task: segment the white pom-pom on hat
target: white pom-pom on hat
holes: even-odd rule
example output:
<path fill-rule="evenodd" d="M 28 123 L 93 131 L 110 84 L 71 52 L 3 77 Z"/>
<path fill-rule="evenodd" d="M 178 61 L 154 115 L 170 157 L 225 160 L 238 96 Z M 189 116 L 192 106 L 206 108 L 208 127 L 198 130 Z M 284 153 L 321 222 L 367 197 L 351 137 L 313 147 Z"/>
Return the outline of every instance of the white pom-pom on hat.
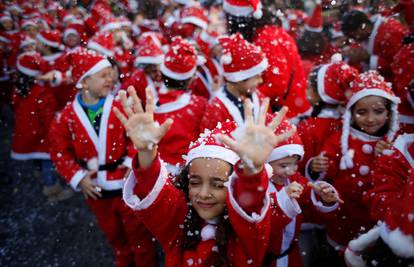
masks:
<path fill-rule="evenodd" d="M 206 62 L 206 58 L 203 56 L 198 55 L 197 57 L 197 61 L 196 61 L 198 66 L 204 65 Z"/>
<path fill-rule="evenodd" d="M 253 16 L 255 19 L 259 19 L 262 18 L 263 14 L 263 10 L 262 12 L 261 8 L 258 9 L 253 12 Z"/>
<path fill-rule="evenodd" d="M 232 57 L 230 53 L 225 53 L 227 54 L 222 55 L 220 60 L 222 64 L 227 65 L 231 64 L 232 62 Z"/>
<path fill-rule="evenodd" d="M 331 56 L 331 61 L 333 64 L 337 64 L 341 62 L 343 59 L 342 55 L 340 53 L 336 53 Z"/>

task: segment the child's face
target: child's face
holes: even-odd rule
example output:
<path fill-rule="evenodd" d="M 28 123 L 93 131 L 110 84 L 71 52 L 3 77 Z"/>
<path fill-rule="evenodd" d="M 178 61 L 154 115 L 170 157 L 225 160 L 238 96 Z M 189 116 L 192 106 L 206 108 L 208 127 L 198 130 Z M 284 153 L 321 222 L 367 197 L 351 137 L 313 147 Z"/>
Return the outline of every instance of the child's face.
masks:
<path fill-rule="evenodd" d="M 318 93 L 316 88 L 314 88 L 309 82 L 307 83 L 306 96 L 308 101 L 313 107 L 318 105 L 321 101 L 321 99 Z"/>
<path fill-rule="evenodd" d="M 352 117 L 355 124 L 364 132 L 368 134 L 376 134 L 388 121 L 389 115 L 389 111 L 387 108 L 387 100 L 381 97 L 377 96 L 368 96 L 361 99 L 355 103 L 352 112 Z"/>
<path fill-rule="evenodd" d="M 72 48 L 80 44 L 80 37 L 78 35 L 74 34 L 70 33 L 72 34 L 68 34 L 68 35 L 65 39 L 64 41 L 66 46 L 70 47 L 71 48 Z"/>
<path fill-rule="evenodd" d="M 112 88 L 113 80 L 113 71 L 111 67 L 108 67 L 96 73 L 83 79 L 82 82 L 82 86 L 83 90 L 87 91 L 90 95 L 96 98 L 106 97 Z"/>
<path fill-rule="evenodd" d="M 273 169 L 273 175 L 272 179 L 278 178 L 285 179 L 289 178 L 291 176 L 296 173 L 298 169 L 298 165 L 299 157 L 295 155 L 294 156 L 290 156 L 277 160 L 273 161 L 269 163 Z"/>
<path fill-rule="evenodd" d="M 263 82 L 261 75 L 262 74 L 259 74 L 252 77 L 242 81 L 236 83 L 232 83 L 233 88 L 234 88 L 242 95 L 250 94 L 254 92 L 255 91 L 257 86 Z"/>
<path fill-rule="evenodd" d="M 24 29 L 24 32 L 30 37 L 34 39 L 36 39 L 37 32 L 37 28 L 31 25 L 28 26 L 27 25 Z"/>
<path fill-rule="evenodd" d="M 145 68 L 144 70 L 147 75 L 154 81 L 158 82 L 162 81 L 162 77 L 160 69 L 160 65 L 156 64 L 148 64 Z"/>
<path fill-rule="evenodd" d="M 230 164 L 220 159 L 206 158 L 197 158 L 190 163 L 189 170 L 189 197 L 192 205 L 202 219 L 206 220 L 210 220 L 215 218 L 223 213 L 225 206 L 227 193 L 227 189 L 224 184 L 227 181 L 230 174 L 231 168 Z"/>
<path fill-rule="evenodd" d="M 5 20 L 1 22 L 2 25 L 5 31 L 11 31 L 13 28 L 13 21 L 11 20 Z"/>

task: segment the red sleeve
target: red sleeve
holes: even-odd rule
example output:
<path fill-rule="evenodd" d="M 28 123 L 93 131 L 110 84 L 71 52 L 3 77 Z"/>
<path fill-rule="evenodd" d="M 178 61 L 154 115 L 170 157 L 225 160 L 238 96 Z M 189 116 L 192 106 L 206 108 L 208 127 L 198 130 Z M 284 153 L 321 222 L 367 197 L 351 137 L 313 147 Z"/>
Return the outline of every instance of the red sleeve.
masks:
<path fill-rule="evenodd" d="M 134 192 L 138 197 L 143 198 L 148 195 L 152 188 L 153 188 L 158 176 L 159 176 L 161 166 L 160 161 L 158 154 L 157 156 L 149 167 L 144 169 L 139 167 L 138 158 L 137 154 L 133 157 L 132 164 L 132 169 L 139 185 L 134 187 Z"/>
<path fill-rule="evenodd" d="M 329 167 L 327 172 L 326 172 L 324 180 L 330 182 L 334 179 L 335 179 L 339 171 L 339 164 L 341 156 L 340 140 L 341 132 L 339 132 L 339 133 L 332 136 L 326 141 L 321 150 L 324 154 L 329 160 Z"/>
<path fill-rule="evenodd" d="M 45 88 L 44 90 L 37 100 L 38 106 L 39 117 L 45 129 L 49 129 L 50 126 L 55 116 L 55 113 L 57 109 L 57 103 L 55 98 L 53 94 L 50 89 L 51 88 Z"/>

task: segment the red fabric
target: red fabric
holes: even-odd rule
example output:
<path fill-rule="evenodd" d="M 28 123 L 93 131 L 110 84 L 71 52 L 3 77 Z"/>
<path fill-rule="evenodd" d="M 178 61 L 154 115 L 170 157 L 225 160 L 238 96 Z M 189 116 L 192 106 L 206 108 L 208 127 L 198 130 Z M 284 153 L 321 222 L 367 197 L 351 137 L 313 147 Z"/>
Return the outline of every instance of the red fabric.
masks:
<path fill-rule="evenodd" d="M 21 154 L 27 154 L 37 152 L 49 153 L 49 145 L 48 130 L 51 124 L 55 114 L 57 105 L 52 89 L 44 86 L 38 85 L 31 86 L 29 94 L 25 97 L 22 97 L 15 92 L 13 95 L 13 100 L 12 104 L 15 112 L 15 122 L 12 141 L 12 151 Z M 40 157 L 34 155 L 32 156 L 26 155 L 31 159 L 35 159 Z"/>
<path fill-rule="evenodd" d="M 305 153 L 303 158 L 299 164 L 299 170 L 303 175 L 305 172 L 305 168 L 308 161 L 313 157 L 318 156 L 323 146 L 325 141 L 332 135 L 340 131 L 341 127 L 341 119 L 329 118 L 318 118 L 320 117 L 312 118 L 311 117 L 307 119 L 300 122 L 297 128 L 297 131 L 303 143 Z"/>
<path fill-rule="evenodd" d="M 168 163 L 173 165 L 185 163 L 182 156 L 187 154 L 188 150 L 189 144 L 197 139 L 200 133 L 200 123 L 205 111 L 207 103 L 207 100 L 199 96 L 191 95 L 190 102 L 185 106 L 174 111 L 162 113 L 155 111 L 154 116 L 155 120 L 162 124 L 169 118 L 174 120 L 174 121 L 170 129 L 158 145 L 158 149 L 162 159 Z M 184 91 L 172 90 L 165 94 L 159 94 L 158 96 L 160 104 L 173 104 L 178 97 L 185 93 Z"/>
<path fill-rule="evenodd" d="M 197 71 L 196 76 L 189 86 L 189 88 L 192 92 L 192 93 L 196 95 L 201 96 L 207 99 L 211 99 L 214 95 L 213 87 L 214 79 L 219 79 L 219 71 L 217 63 L 213 61 L 215 59 L 206 58 L 206 62 L 203 66 L 199 66 Z M 207 79 L 200 73 L 203 72 L 207 78 Z"/>
<path fill-rule="evenodd" d="M 157 259 L 157 255 L 155 243 L 151 234 L 130 208 L 125 205 L 121 197 L 112 197 L 114 198 L 95 200 L 88 198 L 87 203 L 96 217 L 99 226 L 105 235 L 114 252 L 115 262 L 115 267 L 127 267 L 132 265 L 154 267 L 158 266 Z"/>
<path fill-rule="evenodd" d="M 109 110 L 104 109 L 100 126 L 103 132 L 106 136 L 106 140 L 102 141 L 105 147 L 98 144 L 94 144 L 93 139 L 94 132 L 88 131 L 88 129 L 93 131 L 92 127 L 87 129 L 84 125 L 90 124 L 86 114 L 80 106 L 80 110 L 75 108 L 75 102 L 78 103 L 77 99 L 63 109 L 61 113 L 52 123 L 49 135 L 49 139 L 51 142 L 50 149 L 51 157 L 60 175 L 62 175 L 69 184 L 78 171 L 85 170 L 80 166 L 79 161 L 87 162 L 92 159 L 97 158 L 104 158 L 99 164 L 105 164 L 115 162 L 123 156 L 132 156 L 135 151 L 128 137 L 127 137 L 123 126 L 112 111 L 112 107 L 115 106 L 122 110 L 120 102 L 114 101 L 110 104 L 108 103 Z M 122 181 L 126 172 L 126 168 L 119 168 L 113 171 L 101 171 L 102 179 L 97 179 L 97 185 L 101 186 L 105 189 L 112 190 L 122 188 Z M 108 120 L 106 123 L 102 118 L 108 114 Z M 96 151 L 96 146 L 100 147 L 100 151 Z M 84 117 L 87 121 L 79 119 Z M 113 100 L 107 99 L 108 102 Z M 83 112 L 83 117 L 80 116 Z"/>
<path fill-rule="evenodd" d="M 366 215 L 369 214 L 369 209 L 364 199 L 365 194 L 372 188 L 371 178 L 369 173 L 375 165 L 375 160 L 374 149 L 377 141 L 363 141 L 357 136 L 351 133 L 348 139 L 348 150 L 354 149 L 355 153 L 353 158 L 354 166 L 352 169 L 342 170 L 339 169 L 339 162 L 342 154 L 340 144 L 341 136 L 342 132 L 338 132 L 330 137 L 325 143 L 321 151 L 325 151 L 325 156 L 329 158 L 329 168 L 324 179 L 329 182 L 337 189 L 345 203 L 335 212 L 335 216 L 327 223 L 327 233 L 330 238 L 340 245 L 345 246 L 354 238 L 362 231 L 369 229 L 377 222 Z M 370 145 L 372 149 L 372 153 L 364 153 L 362 150 L 364 145 Z M 366 168 L 369 172 L 365 174 L 361 171 L 361 167 Z"/>
<path fill-rule="evenodd" d="M 269 65 L 266 71 L 262 74 L 263 82 L 258 89 L 266 96 L 270 98 L 272 107 L 276 106 L 280 107 L 284 105 L 289 107 L 288 118 L 292 118 L 304 113 L 310 109 L 310 105 L 306 98 L 306 79 L 296 44 L 294 40 L 280 27 L 268 25 L 257 30 L 253 39 L 255 45 L 259 46 L 266 55 Z M 291 75 L 293 75 L 290 89 L 286 99 L 282 99 L 286 93 Z"/>
<path fill-rule="evenodd" d="M 182 245 L 184 232 L 182 226 L 188 211 L 188 207 L 183 192 L 174 187 L 168 179 L 161 191 L 153 203 L 147 209 L 136 211 L 137 215 L 142 219 L 144 223 L 162 245 L 165 253 L 165 263 L 167 267 L 184 266 L 182 267 L 197 266 L 203 266 L 210 252 L 215 245 L 214 240 L 201 241 L 194 250 L 183 250 Z M 270 228 L 270 218 L 268 212 L 262 221 L 257 223 L 249 223 L 237 213 L 229 200 L 227 200 L 227 204 L 229 219 L 236 235 L 229 237 L 227 256 L 231 266 L 246 266 L 246 262 L 251 262 L 251 266 L 260 266 L 265 252 Z M 150 180 L 155 184 L 160 165 L 154 162 L 150 167 L 144 170 L 133 169 L 138 184 Z M 140 195 L 144 196 L 143 192 L 136 185 L 133 192 L 141 192 Z M 239 181 L 245 182 L 244 178 Z"/>

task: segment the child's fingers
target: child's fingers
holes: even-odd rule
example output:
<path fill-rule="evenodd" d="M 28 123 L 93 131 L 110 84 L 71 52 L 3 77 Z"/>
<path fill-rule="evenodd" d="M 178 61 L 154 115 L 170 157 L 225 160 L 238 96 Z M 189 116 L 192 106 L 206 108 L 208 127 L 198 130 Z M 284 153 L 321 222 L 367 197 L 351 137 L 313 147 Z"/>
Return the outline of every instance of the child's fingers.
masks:
<path fill-rule="evenodd" d="M 127 96 L 127 92 L 122 90 L 118 93 L 124 110 L 128 117 L 131 117 L 133 114 L 133 110 L 132 112 L 131 105 L 129 103 Z"/>
<path fill-rule="evenodd" d="M 130 96 L 132 97 L 133 101 L 133 107 L 135 112 L 140 112 L 138 113 L 144 112 L 143 110 L 142 103 L 140 99 L 137 95 L 135 88 L 133 86 L 129 86 L 127 90 Z"/>
<path fill-rule="evenodd" d="M 120 120 L 124 127 L 126 127 L 127 121 L 128 121 L 126 117 L 125 118 L 124 114 L 121 113 L 117 107 L 113 107 L 113 110 L 116 117 Z"/>
<path fill-rule="evenodd" d="M 146 90 L 146 105 L 145 109 L 146 113 L 151 114 L 149 115 L 153 116 L 154 108 L 154 100 L 150 87 L 147 87 Z"/>
<path fill-rule="evenodd" d="M 269 126 L 272 130 L 273 131 L 279 126 L 286 114 L 288 110 L 288 109 L 285 105 L 277 114 L 273 119 L 269 125 Z"/>
<path fill-rule="evenodd" d="M 219 134 L 217 137 L 219 141 L 226 145 L 227 146 L 231 149 L 236 152 L 238 152 L 238 147 L 237 142 L 228 136 L 227 135 Z"/>
<path fill-rule="evenodd" d="M 160 127 L 160 134 L 161 138 L 167 133 L 171 126 L 173 122 L 174 121 L 170 118 L 166 120 Z"/>
<path fill-rule="evenodd" d="M 249 125 L 253 125 L 254 123 L 253 115 L 252 110 L 252 105 L 251 100 L 247 98 L 247 99 L 244 100 L 243 105 L 244 110 L 245 124 L 249 126 Z"/>
<path fill-rule="evenodd" d="M 259 117 L 257 123 L 259 125 L 265 125 L 266 117 L 269 106 L 269 99 L 267 96 L 263 101 L 261 106 L 260 107 L 260 112 Z"/>

